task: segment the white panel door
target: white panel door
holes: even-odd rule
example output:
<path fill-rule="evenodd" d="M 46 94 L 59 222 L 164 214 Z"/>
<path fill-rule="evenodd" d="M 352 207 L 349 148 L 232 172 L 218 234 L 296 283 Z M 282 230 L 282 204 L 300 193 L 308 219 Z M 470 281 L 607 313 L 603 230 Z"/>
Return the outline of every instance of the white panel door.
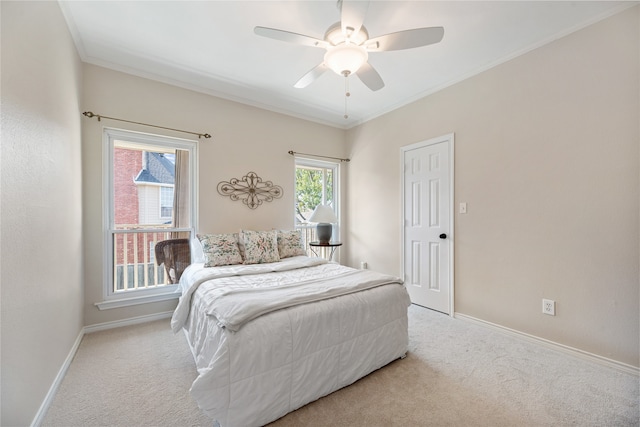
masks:
<path fill-rule="evenodd" d="M 404 269 L 405 283 L 413 303 L 445 313 L 450 315 L 451 305 L 451 272 L 450 235 L 452 226 L 450 217 L 451 181 L 450 176 L 452 135 L 403 148 L 404 170 Z"/>

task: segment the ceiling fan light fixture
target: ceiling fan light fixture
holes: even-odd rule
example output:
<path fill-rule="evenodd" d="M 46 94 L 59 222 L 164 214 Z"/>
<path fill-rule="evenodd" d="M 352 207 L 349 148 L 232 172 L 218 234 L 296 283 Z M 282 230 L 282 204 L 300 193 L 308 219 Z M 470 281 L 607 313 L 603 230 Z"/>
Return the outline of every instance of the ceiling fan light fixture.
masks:
<path fill-rule="evenodd" d="M 345 43 L 329 48 L 325 54 L 324 59 L 325 64 L 331 69 L 338 74 L 347 76 L 356 72 L 368 59 L 368 52 L 361 46 L 350 43 Z"/>

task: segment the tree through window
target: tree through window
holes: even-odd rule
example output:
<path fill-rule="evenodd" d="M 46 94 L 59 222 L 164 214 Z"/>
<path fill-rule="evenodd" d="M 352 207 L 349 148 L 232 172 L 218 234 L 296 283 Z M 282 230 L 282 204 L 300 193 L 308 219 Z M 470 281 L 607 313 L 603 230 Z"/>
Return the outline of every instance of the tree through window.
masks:
<path fill-rule="evenodd" d="M 296 158 L 295 185 L 296 190 L 295 199 L 295 216 L 296 228 L 302 229 L 307 243 L 311 241 L 316 240 L 315 235 L 315 224 L 311 224 L 307 221 L 318 204 L 324 204 L 330 206 L 334 211 L 339 219 L 338 192 L 338 163 L 299 158 Z M 339 240 L 339 224 L 335 224 L 333 229 L 334 231 L 333 240 Z"/>

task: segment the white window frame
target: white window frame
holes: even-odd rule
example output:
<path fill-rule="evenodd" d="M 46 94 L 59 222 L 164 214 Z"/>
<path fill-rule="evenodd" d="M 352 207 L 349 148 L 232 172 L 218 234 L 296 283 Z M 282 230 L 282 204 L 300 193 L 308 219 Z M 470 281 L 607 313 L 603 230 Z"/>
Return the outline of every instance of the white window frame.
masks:
<path fill-rule="evenodd" d="M 337 226 L 333 227 L 332 241 L 341 241 L 340 237 L 341 223 L 340 194 L 340 170 L 341 164 L 342 163 L 295 156 L 294 179 L 294 188 L 296 188 L 295 183 L 296 176 L 295 171 L 299 166 L 306 167 L 314 167 L 327 169 L 331 169 L 333 172 L 333 199 L 331 200 L 335 215 L 338 219 Z M 325 200 L 326 190 L 324 190 L 326 179 L 323 182 L 323 193 L 321 203 L 326 204 L 327 200 Z M 295 203 L 294 205 L 294 227 L 295 223 Z"/>
<path fill-rule="evenodd" d="M 113 245 L 112 232 L 115 227 L 113 215 L 114 211 L 114 197 L 112 185 L 114 178 L 113 164 L 114 158 L 114 146 L 116 141 L 124 141 L 143 146 L 150 145 L 185 150 L 189 152 L 190 202 L 190 227 L 172 229 L 172 231 L 189 231 L 191 236 L 195 235 L 198 207 L 197 158 L 198 148 L 197 141 L 111 128 L 104 128 L 103 133 L 103 292 L 103 300 L 94 304 L 101 310 L 110 309 L 173 299 L 177 299 L 180 295 L 176 293 L 178 284 L 171 284 L 158 288 L 129 290 L 125 292 L 113 292 Z"/>

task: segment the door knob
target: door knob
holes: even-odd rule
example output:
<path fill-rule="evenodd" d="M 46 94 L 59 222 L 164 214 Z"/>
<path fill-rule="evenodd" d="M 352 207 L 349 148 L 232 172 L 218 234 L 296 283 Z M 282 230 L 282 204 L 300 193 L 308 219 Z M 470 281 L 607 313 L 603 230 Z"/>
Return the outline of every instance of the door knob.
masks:
<path fill-rule="evenodd" d="M 447 238 L 447 234 L 443 233 L 439 235 L 440 240 L 441 239 L 445 239 Z"/>

